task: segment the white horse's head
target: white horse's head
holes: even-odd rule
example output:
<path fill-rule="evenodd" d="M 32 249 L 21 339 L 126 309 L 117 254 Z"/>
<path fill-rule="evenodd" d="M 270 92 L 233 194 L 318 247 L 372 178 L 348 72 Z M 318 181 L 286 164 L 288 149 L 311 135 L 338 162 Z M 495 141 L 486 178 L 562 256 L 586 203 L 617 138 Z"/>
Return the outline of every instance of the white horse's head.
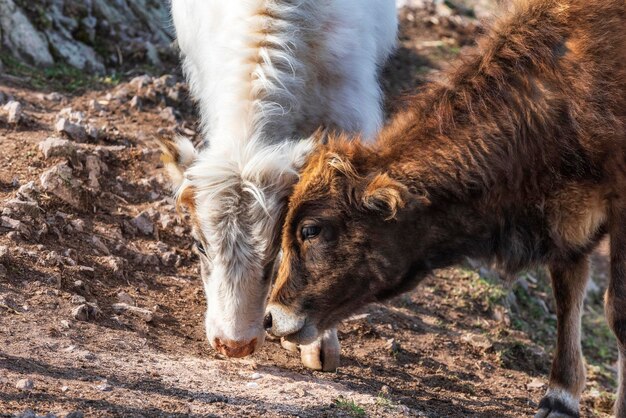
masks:
<path fill-rule="evenodd" d="M 268 293 L 274 272 L 274 263 L 280 247 L 280 232 L 290 192 L 298 177 L 298 173 L 313 145 L 313 140 L 295 141 L 269 146 L 257 141 L 250 142 L 235 153 L 228 154 L 208 148 L 197 152 L 189 140 L 178 137 L 175 141 L 161 141 L 164 161 L 174 184 L 178 204 L 190 212 L 193 225 L 193 237 L 201 265 L 201 273 L 207 300 L 207 309 L 205 321 L 207 337 L 211 345 L 219 352 L 230 357 L 243 357 L 252 353 L 263 343 L 265 334 L 262 321 Z"/>

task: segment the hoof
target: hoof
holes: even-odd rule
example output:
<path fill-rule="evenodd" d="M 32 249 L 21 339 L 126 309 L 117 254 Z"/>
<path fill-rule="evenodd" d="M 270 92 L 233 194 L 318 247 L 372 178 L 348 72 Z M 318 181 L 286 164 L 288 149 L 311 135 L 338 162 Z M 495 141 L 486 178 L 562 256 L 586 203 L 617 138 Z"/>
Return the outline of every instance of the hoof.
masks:
<path fill-rule="evenodd" d="M 283 338 L 281 338 L 281 346 L 288 351 L 293 352 L 298 352 L 298 345 L 294 343 L 288 341 Z"/>
<path fill-rule="evenodd" d="M 314 342 L 312 344 L 300 346 L 301 354 L 301 360 L 304 366 L 311 369 L 329 372 L 335 371 L 340 364 L 340 346 L 335 328 L 327 331 Z"/>
<path fill-rule="evenodd" d="M 534 418 L 580 418 L 578 410 L 569 405 L 561 399 L 556 397 L 546 396 L 541 401 L 539 405 L 539 410 Z"/>

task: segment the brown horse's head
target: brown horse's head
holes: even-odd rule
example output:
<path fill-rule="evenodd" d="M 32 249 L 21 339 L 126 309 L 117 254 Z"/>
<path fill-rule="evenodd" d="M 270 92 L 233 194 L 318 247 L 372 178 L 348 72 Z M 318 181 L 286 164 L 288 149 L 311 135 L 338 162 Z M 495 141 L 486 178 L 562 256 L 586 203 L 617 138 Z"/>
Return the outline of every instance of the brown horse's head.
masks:
<path fill-rule="evenodd" d="M 277 279 L 267 311 L 265 326 L 272 333 L 300 343 L 309 343 L 322 331 L 330 327 L 371 301 L 386 297 L 388 290 L 398 284 L 411 268 L 404 240 L 398 238 L 407 232 L 403 228 L 406 213 L 420 201 L 405 185 L 371 166 L 372 151 L 357 143 L 340 140 L 320 146 L 310 158 L 292 195 L 283 231 L 282 244 L 283 253 Z"/>

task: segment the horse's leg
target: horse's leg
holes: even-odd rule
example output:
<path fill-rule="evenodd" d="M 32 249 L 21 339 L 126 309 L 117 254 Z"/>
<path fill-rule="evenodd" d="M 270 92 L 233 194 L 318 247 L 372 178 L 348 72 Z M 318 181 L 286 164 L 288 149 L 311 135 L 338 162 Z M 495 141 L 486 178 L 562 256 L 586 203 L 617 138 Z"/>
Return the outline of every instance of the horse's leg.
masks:
<path fill-rule="evenodd" d="M 557 309 L 557 345 L 550 375 L 548 391 L 541 401 L 535 418 L 564 418 L 579 417 L 579 399 L 585 384 L 585 372 L 581 348 L 581 317 L 586 285 L 589 273 L 589 261 L 588 256 L 581 256 L 578 261 L 551 265 L 550 269 L 553 291 Z"/>
<path fill-rule="evenodd" d="M 619 387 L 615 407 L 615 417 L 620 418 L 626 418 L 626 385 L 624 381 L 626 377 L 626 203 L 612 208 L 609 223 L 610 241 L 611 275 L 605 298 L 605 311 L 608 323 L 618 340 L 619 359 Z"/>

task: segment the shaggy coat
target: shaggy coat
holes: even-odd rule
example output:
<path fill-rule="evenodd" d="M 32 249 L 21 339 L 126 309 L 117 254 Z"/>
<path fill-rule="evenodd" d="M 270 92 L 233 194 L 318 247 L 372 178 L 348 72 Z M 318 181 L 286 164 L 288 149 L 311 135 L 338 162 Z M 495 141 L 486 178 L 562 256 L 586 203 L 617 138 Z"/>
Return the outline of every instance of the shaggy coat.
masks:
<path fill-rule="evenodd" d="M 404 110 L 383 130 L 373 147 L 333 137 L 310 156 L 291 198 L 283 232 L 283 252 L 277 282 L 271 296 L 266 323 L 269 331 L 297 342 L 306 342 L 369 302 L 384 300 L 412 288 L 432 270 L 449 266 L 471 257 L 495 262 L 511 276 L 523 269 L 546 265 L 551 274 L 558 315 L 558 339 L 548 392 L 541 402 L 538 417 L 578 417 L 578 402 L 586 380 L 580 346 L 580 317 L 589 269 L 589 253 L 607 232 L 611 241 L 611 278 L 606 297 L 606 317 L 619 342 L 622 375 L 625 371 L 626 341 L 626 2 L 622 0 L 532 0 L 515 2 L 515 6 L 492 26 L 474 51 L 465 55 L 456 67 L 444 73 L 442 79 L 407 101 Z M 616 405 L 617 417 L 626 418 L 626 388 L 622 382 Z"/>
<path fill-rule="evenodd" d="M 207 300 L 206 333 L 211 345 L 226 356 L 241 357 L 249 354 L 262 344 L 265 333 L 261 324 L 280 241 L 279 235 L 288 197 L 305 157 L 312 148 L 312 141 L 303 140 L 321 126 L 360 134 L 371 139 L 382 125 L 381 92 L 378 81 L 379 69 L 395 46 L 397 26 L 396 9 L 392 0 L 172 0 L 172 13 L 185 71 L 194 97 L 199 103 L 205 146 L 197 152 L 188 140 L 163 141 L 164 158 L 177 189 L 178 202 L 192 212 L 193 234 L 201 261 L 202 275 Z M 333 350 L 338 351 L 335 333 L 329 332 Z M 319 352 L 316 364 L 305 364 L 319 369 Z"/>

